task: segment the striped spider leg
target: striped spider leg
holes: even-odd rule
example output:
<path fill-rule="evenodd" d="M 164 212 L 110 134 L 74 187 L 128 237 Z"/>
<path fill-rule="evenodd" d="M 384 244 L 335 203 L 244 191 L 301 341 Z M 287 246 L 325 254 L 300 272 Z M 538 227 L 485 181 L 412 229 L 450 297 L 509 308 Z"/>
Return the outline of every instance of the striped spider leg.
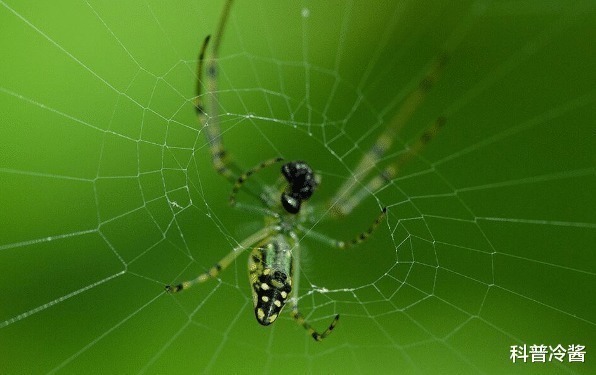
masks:
<path fill-rule="evenodd" d="M 408 94 L 403 103 L 367 153 L 363 155 L 353 172 L 353 179 L 346 180 L 340 187 L 330 202 L 333 213 L 337 216 L 346 216 L 364 199 L 372 192 L 376 191 L 396 177 L 402 167 L 422 150 L 437 134 L 447 121 L 444 117 L 440 117 L 425 129 L 421 136 L 407 147 L 405 151 L 392 163 L 370 179 L 365 185 L 359 185 L 358 180 L 364 180 L 373 171 L 375 166 L 382 158 L 390 147 L 402 128 L 407 122 L 411 116 L 424 100 L 427 94 L 437 81 L 448 59 L 447 53 L 443 51 L 433 63 L 416 88 Z M 358 186 L 362 187 L 354 192 Z"/>
<path fill-rule="evenodd" d="M 233 0 L 227 0 L 224 6 L 216 32 L 211 45 L 211 50 L 207 57 L 205 56 L 212 35 L 208 35 L 204 40 L 199 52 L 197 69 L 196 96 L 194 104 L 199 124 L 202 125 L 208 142 L 212 161 L 215 171 L 220 174 L 233 183 L 241 170 L 229 157 L 223 143 L 219 120 L 218 83 L 217 79 L 218 73 L 218 63 L 219 49 Z M 202 91 L 203 85 L 207 86 L 207 104 L 203 104 Z M 203 72 L 206 63 L 206 79 L 203 78 Z"/>
<path fill-rule="evenodd" d="M 204 282 L 212 278 L 217 277 L 220 272 L 224 270 L 245 250 L 251 247 L 251 246 L 269 236 L 276 231 L 274 227 L 266 227 L 252 234 L 242 241 L 235 247 L 223 258 L 208 270 L 194 279 L 190 280 L 174 285 L 166 285 L 165 290 L 169 293 L 177 293 L 187 289 L 193 286 Z"/>

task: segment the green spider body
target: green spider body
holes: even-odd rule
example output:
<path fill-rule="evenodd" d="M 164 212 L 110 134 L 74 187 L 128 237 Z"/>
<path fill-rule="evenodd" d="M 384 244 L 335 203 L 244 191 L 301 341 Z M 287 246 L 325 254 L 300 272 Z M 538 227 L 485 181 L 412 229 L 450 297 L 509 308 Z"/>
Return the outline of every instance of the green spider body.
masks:
<path fill-rule="evenodd" d="M 252 289 L 252 296 L 256 319 L 262 325 L 268 325 L 274 322 L 279 315 L 285 304 L 292 290 L 293 266 L 293 258 L 292 254 L 293 240 L 283 234 L 279 233 L 266 239 L 252 250 L 248 260 L 249 278 Z"/>

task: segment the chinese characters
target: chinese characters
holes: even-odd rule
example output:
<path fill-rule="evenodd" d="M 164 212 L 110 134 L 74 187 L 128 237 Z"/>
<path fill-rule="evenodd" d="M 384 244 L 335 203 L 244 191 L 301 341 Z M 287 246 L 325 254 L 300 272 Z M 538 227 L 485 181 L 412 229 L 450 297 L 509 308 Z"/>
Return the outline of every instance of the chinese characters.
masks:
<path fill-rule="evenodd" d="M 550 362 L 584 362 L 586 352 L 584 345 L 572 344 L 565 347 L 560 344 L 553 346 L 541 344 L 528 345 L 524 344 L 522 345 L 514 345 L 510 346 L 510 358 L 513 363 L 522 362 L 541 363 Z"/>

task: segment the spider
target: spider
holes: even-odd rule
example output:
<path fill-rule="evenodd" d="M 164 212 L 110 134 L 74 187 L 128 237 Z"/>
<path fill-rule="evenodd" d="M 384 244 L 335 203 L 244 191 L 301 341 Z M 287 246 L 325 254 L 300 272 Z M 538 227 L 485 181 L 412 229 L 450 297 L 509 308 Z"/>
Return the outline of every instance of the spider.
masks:
<path fill-rule="evenodd" d="M 287 302 L 291 304 L 290 316 L 318 342 L 324 339 L 334 330 L 340 315 L 335 316 L 326 330 L 320 333 L 313 328 L 299 311 L 297 294 L 300 268 L 300 235 L 309 236 L 334 248 L 346 249 L 364 242 L 375 230 L 387 214 L 387 210 L 384 206 L 369 228 L 348 241 L 335 240 L 304 226 L 311 221 L 314 209 L 307 203 L 320 183 L 320 179 L 307 162 L 299 160 L 286 162 L 280 156 L 266 160 L 244 172 L 229 156 L 224 146 L 218 119 L 217 82 L 217 67 L 218 51 L 233 0 L 227 0 L 222 11 L 209 56 L 205 56 L 210 40 L 209 35 L 205 38 L 199 51 L 197 71 L 196 94 L 194 105 L 199 122 L 205 132 L 210 148 L 211 161 L 216 172 L 226 178 L 232 185 L 230 204 L 239 207 L 236 198 L 238 192 L 255 173 L 282 162 L 279 179 L 274 184 L 263 186 L 260 193 L 246 187 L 247 192 L 256 197 L 264 207 L 258 211 L 265 215 L 265 226 L 243 240 L 210 269 L 191 280 L 164 286 L 168 293 L 177 293 L 214 278 L 225 269 L 245 250 L 252 248 L 248 260 L 248 270 L 255 316 L 259 324 L 266 326 L 276 321 Z M 331 217 L 347 216 L 368 195 L 393 179 L 404 164 L 421 150 L 437 133 L 446 121 L 441 117 L 426 130 L 399 158 L 355 192 L 357 181 L 346 181 L 339 189 L 327 207 Z M 371 148 L 362 158 L 354 171 L 354 178 L 366 177 L 391 146 L 397 133 L 437 79 L 447 58 L 443 55 L 435 62 L 417 88 L 405 99 L 404 103 Z M 208 99 L 205 108 L 201 92 L 204 84 L 208 90 Z M 202 75 L 206 63 L 206 78 Z"/>

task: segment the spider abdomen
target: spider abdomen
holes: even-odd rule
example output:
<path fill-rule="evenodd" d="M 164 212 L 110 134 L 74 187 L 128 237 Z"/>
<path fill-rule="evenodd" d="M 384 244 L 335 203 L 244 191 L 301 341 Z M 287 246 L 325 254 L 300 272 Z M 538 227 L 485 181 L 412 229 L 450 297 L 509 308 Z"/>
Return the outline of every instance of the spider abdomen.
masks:
<path fill-rule="evenodd" d="M 276 320 L 284 306 L 292 290 L 292 258 L 290 245 L 283 234 L 278 234 L 267 239 L 257 247 L 254 248 L 249 257 L 249 277 L 252 288 L 253 303 L 255 311 L 255 316 L 258 322 L 262 325 L 270 325 Z"/>

